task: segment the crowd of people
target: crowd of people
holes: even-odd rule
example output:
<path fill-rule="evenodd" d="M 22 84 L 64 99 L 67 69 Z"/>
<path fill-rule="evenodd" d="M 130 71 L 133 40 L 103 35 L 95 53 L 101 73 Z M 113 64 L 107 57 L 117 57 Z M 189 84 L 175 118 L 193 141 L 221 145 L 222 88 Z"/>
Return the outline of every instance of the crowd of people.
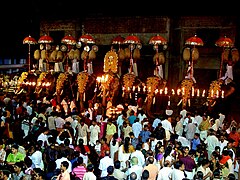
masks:
<path fill-rule="evenodd" d="M 169 105 L 163 113 L 150 118 L 145 111 L 144 107 L 133 106 L 126 103 L 117 105 L 118 112 L 116 116 L 109 115 L 100 102 L 88 101 L 88 106 L 82 113 L 78 110 L 74 99 L 63 98 L 61 103 L 57 102 L 56 97 L 50 95 L 33 100 L 29 100 L 25 95 L 21 97 L 5 93 L 0 102 L 1 123 L 0 130 L 0 179 L 7 180 L 11 179 L 16 180 L 24 179 L 65 180 L 75 179 L 86 180 L 98 179 L 103 180 L 111 179 L 126 180 L 181 180 L 185 179 L 194 180 L 201 179 L 210 180 L 225 179 L 234 180 L 239 178 L 239 163 L 240 151 L 239 147 L 240 133 L 240 125 L 233 120 L 229 122 L 221 112 L 211 114 L 200 109 L 190 110 L 184 107 L 177 114 Z"/>

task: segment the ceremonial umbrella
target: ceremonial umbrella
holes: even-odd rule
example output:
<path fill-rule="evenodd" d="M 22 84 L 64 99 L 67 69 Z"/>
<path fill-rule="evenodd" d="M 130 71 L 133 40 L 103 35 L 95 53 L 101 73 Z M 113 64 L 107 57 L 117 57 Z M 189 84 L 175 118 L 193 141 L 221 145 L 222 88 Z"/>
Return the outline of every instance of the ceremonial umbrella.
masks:
<path fill-rule="evenodd" d="M 23 41 L 23 44 L 28 44 L 29 45 L 28 54 L 28 59 L 29 73 L 31 70 L 31 47 L 29 46 L 33 45 L 38 43 L 37 42 L 34 38 L 29 35 L 30 36 L 25 37 Z"/>
<path fill-rule="evenodd" d="M 61 41 L 61 43 L 69 45 L 76 45 L 76 40 L 72 35 L 68 34 L 69 35 L 64 36 Z"/>
<path fill-rule="evenodd" d="M 229 48 L 233 47 L 234 43 L 233 42 L 230 38 L 226 37 L 226 34 L 224 37 L 220 37 L 215 43 L 216 46 L 221 47 L 223 48 L 223 52 L 225 48 Z M 220 79 L 222 75 L 222 71 L 223 61 L 224 59 L 222 55 L 221 57 L 220 68 L 219 77 Z"/>
<path fill-rule="evenodd" d="M 185 45 L 189 45 L 194 47 L 190 50 L 190 54 L 191 54 L 190 56 L 191 58 L 189 62 L 190 64 L 190 78 L 193 78 L 193 56 L 194 52 L 197 52 L 195 48 L 195 46 L 203 46 L 204 44 L 202 39 L 200 38 L 195 34 L 194 36 L 189 38 L 185 41 Z"/>

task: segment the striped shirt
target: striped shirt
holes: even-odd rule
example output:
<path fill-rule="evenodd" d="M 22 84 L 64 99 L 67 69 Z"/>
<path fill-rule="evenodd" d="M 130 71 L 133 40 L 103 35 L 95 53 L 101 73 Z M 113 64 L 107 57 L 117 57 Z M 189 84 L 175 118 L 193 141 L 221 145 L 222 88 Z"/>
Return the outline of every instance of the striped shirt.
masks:
<path fill-rule="evenodd" d="M 76 176 L 77 177 L 81 179 L 79 180 L 82 180 L 84 175 L 86 172 L 86 168 L 83 166 L 78 166 L 74 168 L 73 167 L 72 174 L 73 172 Z"/>

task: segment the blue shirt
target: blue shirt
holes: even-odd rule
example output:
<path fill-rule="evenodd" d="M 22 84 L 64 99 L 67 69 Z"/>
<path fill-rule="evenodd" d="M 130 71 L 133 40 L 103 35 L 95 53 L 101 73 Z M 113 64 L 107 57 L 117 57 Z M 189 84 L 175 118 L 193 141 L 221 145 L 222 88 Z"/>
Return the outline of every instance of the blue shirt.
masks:
<path fill-rule="evenodd" d="M 141 136 L 142 142 L 145 142 L 143 143 L 147 142 L 147 141 L 149 138 L 151 134 L 151 132 L 150 131 L 146 131 L 144 130 L 140 132 L 139 136 Z"/>
<path fill-rule="evenodd" d="M 128 117 L 129 123 L 132 125 L 136 119 L 136 116 L 134 115 L 132 115 Z"/>
<path fill-rule="evenodd" d="M 195 139 L 195 137 L 192 141 L 192 150 L 196 150 L 197 149 L 197 145 L 200 144 L 201 144 L 200 138 Z"/>

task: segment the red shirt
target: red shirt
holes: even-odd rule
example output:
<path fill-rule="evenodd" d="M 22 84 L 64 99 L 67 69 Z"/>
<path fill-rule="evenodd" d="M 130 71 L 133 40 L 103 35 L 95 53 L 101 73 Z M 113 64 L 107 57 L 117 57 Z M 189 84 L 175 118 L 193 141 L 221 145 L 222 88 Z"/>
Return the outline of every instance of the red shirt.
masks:
<path fill-rule="evenodd" d="M 110 147 L 106 144 L 102 144 L 101 147 L 101 152 L 100 156 L 101 158 L 105 156 L 105 151 L 110 151 Z"/>
<path fill-rule="evenodd" d="M 240 136 L 238 133 L 239 132 L 232 132 L 232 130 L 229 134 L 229 137 L 227 138 L 234 140 L 233 145 L 233 147 L 238 147 Z"/>

